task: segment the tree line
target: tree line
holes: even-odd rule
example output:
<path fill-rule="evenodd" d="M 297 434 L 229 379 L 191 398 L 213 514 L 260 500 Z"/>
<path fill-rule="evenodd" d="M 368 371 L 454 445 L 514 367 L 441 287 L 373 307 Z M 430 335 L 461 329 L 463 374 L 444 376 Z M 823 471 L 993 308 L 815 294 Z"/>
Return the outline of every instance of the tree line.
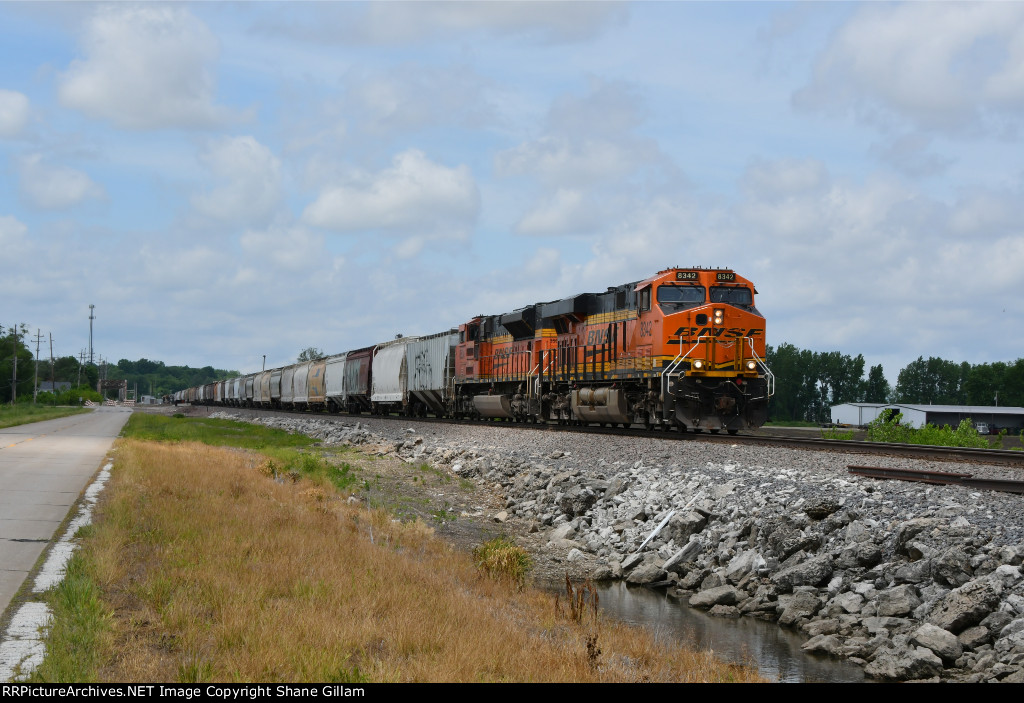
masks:
<path fill-rule="evenodd" d="M 777 347 L 768 346 L 766 360 L 775 377 L 775 394 L 768 406 L 771 420 L 825 422 L 829 420 L 831 405 L 852 402 L 927 404 L 1024 406 L 1024 357 L 1011 363 L 1000 362 L 977 364 L 955 362 L 935 357 L 920 357 L 900 370 L 894 388 L 886 379 L 882 365 L 871 366 L 866 373 L 864 355 L 850 356 L 837 351 L 819 352 L 799 348 L 784 342 Z"/>
<path fill-rule="evenodd" d="M 49 357 L 39 359 L 37 377 L 35 356 L 25 342 L 28 330 L 26 325 L 0 329 L 0 402 L 12 402 L 12 381 L 15 377 L 15 357 L 16 361 L 16 387 L 14 397 L 18 400 L 32 400 L 36 377 L 40 383 L 52 380 L 58 383 L 70 383 L 73 389 L 80 387 L 95 390 L 102 373 L 109 380 L 127 380 L 129 389 L 138 389 L 139 395 L 154 395 L 158 397 L 182 389 L 240 375 L 238 371 L 215 369 L 211 366 L 196 368 L 185 366 L 168 366 L 160 361 L 152 361 L 144 358 L 137 361 L 122 359 L 115 364 L 100 365 L 83 363 L 75 356 L 54 358 L 52 369 Z"/>

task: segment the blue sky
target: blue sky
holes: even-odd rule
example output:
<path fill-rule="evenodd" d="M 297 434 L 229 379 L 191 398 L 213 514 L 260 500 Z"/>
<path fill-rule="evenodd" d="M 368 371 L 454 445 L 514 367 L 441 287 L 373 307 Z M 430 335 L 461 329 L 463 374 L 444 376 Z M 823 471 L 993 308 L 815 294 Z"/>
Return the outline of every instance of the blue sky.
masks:
<path fill-rule="evenodd" d="M 864 354 L 869 364 L 882 363 L 890 378 L 919 355 L 977 362 L 1018 359 L 1024 348 L 1024 149 L 1024 3 L 271 3 L 0 3 L 0 248 L 6 255 L 0 282 L 0 322 L 53 332 L 56 354 L 77 354 L 88 342 L 88 304 L 96 304 L 95 349 L 105 356 L 249 370 L 288 363 L 307 345 L 338 353 L 395 336 L 439 332 L 471 317 L 636 280 L 671 265 L 729 266 L 756 282 L 770 343 Z"/>

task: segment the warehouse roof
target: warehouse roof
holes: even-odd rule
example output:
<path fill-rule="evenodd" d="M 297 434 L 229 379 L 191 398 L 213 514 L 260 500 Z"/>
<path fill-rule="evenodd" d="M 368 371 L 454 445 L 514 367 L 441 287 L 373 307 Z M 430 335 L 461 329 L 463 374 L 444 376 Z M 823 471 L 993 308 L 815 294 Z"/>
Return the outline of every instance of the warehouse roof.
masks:
<path fill-rule="evenodd" d="M 868 403 L 856 402 L 839 404 L 831 407 L 851 406 L 856 407 L 883 407 L 906 408 L 922 412 L 980 413 L 990 414 L 1024 414 L 1024 407 L 1008 406 L 988 406 L 954 405 L 915 404 L 905 403 Z"/>

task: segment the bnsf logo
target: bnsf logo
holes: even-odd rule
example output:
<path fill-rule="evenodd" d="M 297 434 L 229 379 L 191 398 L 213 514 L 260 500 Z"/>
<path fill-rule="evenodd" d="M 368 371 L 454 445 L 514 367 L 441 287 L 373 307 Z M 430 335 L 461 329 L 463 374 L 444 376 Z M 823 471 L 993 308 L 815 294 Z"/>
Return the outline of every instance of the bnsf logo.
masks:
<path fill-rule="evenodd" d="M 764 330 L 759 328 L 747 329 L 745 328 L 681 327 L 672 334 L 673 337 L 703 337 L 707 336 L 729 338 L 758 337 L 763 335 Z"/>

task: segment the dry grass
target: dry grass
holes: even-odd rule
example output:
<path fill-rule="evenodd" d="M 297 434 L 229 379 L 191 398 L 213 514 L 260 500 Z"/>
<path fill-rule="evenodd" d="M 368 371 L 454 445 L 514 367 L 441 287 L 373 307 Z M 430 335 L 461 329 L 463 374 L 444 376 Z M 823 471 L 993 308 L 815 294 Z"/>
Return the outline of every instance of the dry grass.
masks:
<path fill-rule="evenodd" d="M 127 439 L 120 444 L 117 463 L 95 528 L 85 541 L 84 553 L 107 607 L 112 611 L 110 642 L 97 677 L 112 681 L 447 681 L 757 681 L 753 671 L 718 662 L 707 655 L 659 645 L 644 631 L 597 619 L 578 622 L 553 608 L 552 595 L 521 588 L 515 579 L 491 579 L 475 567 L 470 555 L 453 550 L 421 522 L 401 524 L 386 513 L 351 505 L 329 484 L 279 482 L 266 475 L 265 460 L 258 455 L 197 444 L 169 444 Z"/>

